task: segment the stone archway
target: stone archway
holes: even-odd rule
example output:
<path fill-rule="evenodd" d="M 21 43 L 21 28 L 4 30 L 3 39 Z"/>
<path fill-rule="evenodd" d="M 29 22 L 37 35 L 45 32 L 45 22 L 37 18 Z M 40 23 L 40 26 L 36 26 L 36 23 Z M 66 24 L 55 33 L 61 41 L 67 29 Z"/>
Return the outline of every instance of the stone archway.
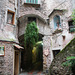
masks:
<path fill-rule="evenodd" d="M 25 32 L 25 27 L 26 27 L 28 20 L 30 17 L 34 19 L 33 17 L 37 18 L 37 19 L 40 19 L 41 21 L 42 21 L 42 23 L 46 20 L 43 21 L 43 20 L 41 20 L 42 18 L 41 18 L 37 15 L 35 13 L 34 15 L 29 14 L 29 15 L 24 15 L 24 16 L 19 18 L 19 24 L 18 24 L 18 27 L 19 27 L 19 42 L 20 42 L 20 44 L 22 44 L 22 47 L 24 43 L 24 32 Z M 37 70 L 38 69 L 38 70 L 42 70 L 43 69 L 43 47 L 41 47 L 41 51 L 40 50 L 36 51 L 37 49 L 35 50 L 35 53 L 36 53 L 36 58 L 37 60 L 34 62 L 34 61 L 32 61 L 32 66 L 33 66 L 33 69 Z M 31 70 L 28 68 L 29 65 L 28 64 L 31 64 L 29 63 L 30 59 L 28 55 L 28 51 L 26 50 L 21 53 L 22 56 L 21 57 L 23 58 L 21 59 L 22 63 L 21 63 L 21 68 L 22 70 Z M 39 35 L 41 38 L 39 39 L 39 41 L 42 41 L 42 36 L 41 35 Z M 40 67 L 42 67 L 42 68 L 39 68 L 39 65 L 40 65 Z M 38 65 L 37 67 L 35 67 L 36 65 Z M 38 52 L 37 54 L 36 52 Z M 34 55 L 34 53 L 32 53 Z M 42 54 L 41 56 L 40 54 Z M 37 57 L 39 57 L 38 59 Z M 35 64 L 34 66 L 33 64 Z M 40 53 L 40 52 L 42 52 Z M 33 59 L 32 59 L 33 60 Z M 39 60 L 38 60 L 39 59 Z M 24 63 L 23 62 L 24 62 Z M 27 68 L 28 68 L 28 69 Z"/>
<path fill-rule="evenodd" d="M 37 24 L 37 25 L 39 29 L 39 33 L 44 35 L 44 38 L 42 38 L 43 40 L 43 46 L 44 44 L 43 49 L 43 71 L 47 71 L 51 63 L 50 58 L 50 31 L 49 27 L 46 23 L 46 19 L 42 19 L 44 18 L 38 15 L 33 13 L 34 14 L 30 13 L 32 14 L 28 14 L 21 16 L 20 15 L 18 27 L 19 31 L 19 41 L 21 42 L 25 41 L 23 40 L 26 24 L 27 26 L 27 18 L 30 17 L 36 17 L 38 19 Z M 49 50 L 49 54 L 46 56 L 44 53 L 44 51 L 47 51 L 45 50 Z M 47 31 L 48 29 L 48 33 Z M 22 39 L 22 40 L 21 41 L 21 39 Z M 25 59 L 25 61 L 26 61 L 26 60 Z"/>

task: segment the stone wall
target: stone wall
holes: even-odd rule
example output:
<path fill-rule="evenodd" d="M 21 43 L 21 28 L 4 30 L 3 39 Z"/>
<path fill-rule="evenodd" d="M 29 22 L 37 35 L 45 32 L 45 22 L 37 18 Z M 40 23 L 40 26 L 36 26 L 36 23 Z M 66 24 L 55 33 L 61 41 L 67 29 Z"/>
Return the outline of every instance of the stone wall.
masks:
<path fill-rule="evenodd" d="M 71 70 L 70 72 L 69 67 L 66 67 L 62 66 L 62 63 L 65 62 L 67 57 L 70 56 L 75 56 L 75 37 L 62 51 L 58 54 L 52 62 L 52 63 L 49 70 L 49 74 L 47 75 L 64 75 L 62 74 L 66 75 L 70 75 L 71 74 Z"/>
<path fill-rule="evenodd" d="M 51 63 L 51 53 L 50 49 L 51 45 L 51 41 L 50 36 L 44 36 L 43 39 L 43 72 L 47 73 L 50 65 Z"/>
<path fill-rule="evenodd" d="M 5 13 L 6 7 L 5 9 L 6 3 L 6 1 L 4 0 L 0 0 L 0 29 L 2 29 L 2 31 L 5 23 Z"/>
<path fill-rule="evenodd" d="M 33 15 L 34 16 L 31 16 L 36 18 L 36 23 L 39 30 L 39 33 L 43 35 L 50 35 L 51 34 L 50 30 L 51 32 L 50 28 L 47 23 L 43 23 L 45 22 L 43 21 L 39 18 L 38 17 Z M 25 33 L 25 29 L 27 25 L 28 19 L 28 17 L 24 16 L 22 17 L 21 18 L 20 16 L 18 25 L 19 31 L 19 36 L 23 35 Z M 31 17 L 30 15 L 29 17 Z"/>
<path fill-rule="evenodd" d="M 14 63 L 14 48 L 12 44 L 4 42 L 0 42 L 1 47 L 2 46 L 5 46 L 5 56 L 0 56 L 0 75 L 13 75 L 14 71 L 14 65 L 13 67 Z"/>
<path fill-rule="evenodd" d="M 43 50 L 45 53 L 47 49 L 49 52 L 50 53 L 46 56 L 44 53 L 43 56 L 43 62 L 44 60 L 43 65 L 43 69 L 45 73 L 48 69 L 50 65 L 52 60 L 53 60 L 53 55 L 52 50 L 58 50 L 58 49 L 62 50 L 66 45 L 67 44 L 68 44 L 71 39 L 72 39 L 74 35 L 73 33 L 69 33 L 69 31 L 68 20 L 72 18 L 70 17 L 72 13 L 72 11 L 75 5 L 73 4 L 74 0 L 61 0 L 63 1 L 59 0 L 41 0 L 40 6 L 37 8 L 37 5 L 34 6 L 33 4 L 29 4 L 21 3 L 20 7 L 20 11 L 19 14 L 20 12 L 19 21 L 20 21 L 19 26 L 19 36 L 23 35 L 25 31 L 25 28 L 27 24 L 27 17 L 36 17 L 37 19 L 37 26 L 39 30 L 39 33 L 44 35 L 43 42 L 43 47 L 44 45 Z M 54 29 L 54 23 L 53 19 L 55 15 L 59 15 L 60 17 L 60 19 L 62 27 L 62 32 L 61 32 L 54 34 L 53 34 L 55 30 Z M 59 11 L 54 11 L 53 13 L 51 12 L 55 9 L 58 9 Z M 63 41 L 63 36 L 65 36 L 65 41 Z M 50 19 L 49 21 L 49 25 L 47 21 L 48 18 Z M 49 18 L 48 16 L 51 14 L 51 15 Z M 61 9 L 63 11 L 60 11 Z M 44 22 L 45 21 L 47 22 Z"/>
<path fill-rule="evenodd" d="M 0 2 L 0 33 L 1 37 L 0 35 L 0 40 L 3 40 L 14 41 L 18 42 L 16 33 L 17 33 L 16 27 L 17 29 L 16 22 L 16 12 L 15 7 L 16 9 L 15 4 L 15 0 L 11 1 L 13 0 L 3 0 L 1 1 Z M 9 24 L 7 22 L 7 14 L 8 10 L 9 10 L 15 13 L 14 22 L 15 25 Z"/>

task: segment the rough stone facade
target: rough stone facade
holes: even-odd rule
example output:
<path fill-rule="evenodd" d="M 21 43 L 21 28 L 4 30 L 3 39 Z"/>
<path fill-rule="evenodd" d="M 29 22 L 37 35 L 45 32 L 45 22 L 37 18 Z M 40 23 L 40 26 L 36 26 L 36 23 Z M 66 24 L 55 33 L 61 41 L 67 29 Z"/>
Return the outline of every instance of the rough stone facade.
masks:
<path fill-rule="evenodd" d="M 3 0 L 5 1 L 0 1 L 0 33 L 1 37 L 0 35 L 0 40 L 4 40 L 13 41 L 13 40 L 17 42 L 18 42 L 16 34 L 16 30 L 15 32 L 16 28 L 16 14 L 15 7 L 16 9 L 15 4 L 15 0 L 11 1 L 13 0 L 5 0 L 7 1 Z M 9 10 L 15 13 L 15 18 L 14 16 L 15 21 L 14 19 L 14 25 L 8 24 L 7 22 L 7 18 L 8 10 Z M 10 36 L 11 36 L 11 37 L 10 38 Z"/>
<path fill-rule="evenodd" d="M 30 17 L 36 17 L 37 19 L 37 24 L 39 31 L 40 34 L 44 35 L 43 42 L 44 46 L 43 44 L 43 51 L 44 52 L 46 51 L 44 50 L 49 50 L 49 52 L 48 56 L 45 56 L 44 53 L 43 54 L 43 58 L 44 56 L 43 61 L 44 59 L 43 66 L 43 70 L 46 70 L 44 71 L 48 70 L 49 66 L 50 66 L 51 62 L 52 61 L 54 57 L 53 56 L 53 50 L 62 50 L 69 42 L 73 37 L 74 35 L 74 33 L 69 33 L 69 28 L 68 21 L 71 20 L 71 15 L 74 8 L 75 7 L 73 2 L 75 1 L 73 0 L 61 0 L 63 1 L 59 0 L 41 0 L 40 5 L 37 9 L 37 5 L 35 5 L 35 8 L 33 4 L 30 4 L 22 3 L 20 7 L 20 14 L 19 18 L 20 16 L 19 21 L 20 21 L 19 28 L 19 36 L 23 35 L 25 30 L 25 28 L 27 24 L 27 18 Z M 61 30 L 63 31 L 56 33 L 54 27 L 54 21 L 53 19 L 55 15 L 56 17 L 56 15 L 60 16 Z M 65 40 L 63 42 L 63 36 L 65 36 Z M 49 22 L 48 20 L 49 18 Z M 44 22 L 45 20 L 45 24 Z M 48 37 L 49 35 L 49 39 Z M 60 38 L 60 42 L 59 40 Z M 49 60 L 49 64 L 48 62 Z M 71 37 L 68 37 L 69 36 Z"/>
<path fill-rule="evenodd" d="M 15 19 L 16 17 L 16 13 L 14 18 L 15 20 L 14 20 L 15 22 L 14 23 L 15 25 L 8 24 L 7 21 L 7 14 L 8 10 L 13 11 L 11 12 L 16 12 L 15 9 L 15 0 L 0 0 L 0 46 L 4 46 L 6 48 L 4 49 L 5 51 L 4 50 L 5 54 L 4 56 L 0 56 L 0 75 L 14 75 L 14 48 L 13 43 L 9 42 L 12 41 L 17 42 L 18 44 L 18 40 L 16 34 L 17 33 L 16 30 L 16 19 Z"/>
<path fill-rule="evenodd" d="M 23 37 L 25 30 L 25 28 L 28 22 L 28 17 L 35 17 L 36 19 L 37 26 L 39 30 L 39 33 L 43 35 L 44 36 L 43 39 L 43 67 L 44 72 L 46 72 L 48 70 L 51 63 L 54 58 L 53 55 L 53 50 L 62 50 L 69 42 L 74 36 L 74 33 L 69 33 L 69 28 L 68 21 L 72 19 L 71 16 L 72 12 L 75 7 L 75 0 L 61 0 L 63 1 L 59 0 L 39 0 L 40 3 L 38 4 L 25 3 L 26 0 L 0 0 L 0 40 L 11 41 L 19 42 L 18 41 L 18 37 L 20 42 L 21 41 L 20 45 L 22 43 L 24 38 Z M 54 18 L 57 14 L 60 18 L 61 27 L 61 31 L 60 32 L 56 32 L 56 30 L 54 28 Z M 8 10 L 9 10 L 15 13 L 14 21 L 14 25 L 8 24 L 7 21 L 7 14 Z M 1 74 L 3 73 L 5 69 L 6 69 L 6 74 L 10 75 L 10 72 L 13 72 L 13 68 L 11 69 L 9 65 L 8 69 L 4 68 L 0 67 Z M 4 62 L 7 62 L 8 61 L 7 58 L 9 54 L 5 53 L 5 57 L 3 58 L 2 56 L 0 62 L 3 62 L 6 64 L 4 64 L 5 66 L 8 64 Z M 10 48 L 11 53 L 12 56 L 10 57 L 13 59 L 13 53 L 14 55 L 13 50 L 12 52 Z M 7 48 L 7 46 L 8 44 L 4 43 Z M 13 66 L 13 61 L 12 59 L 11 62 Z M 11 46 L 12 49 L 12 45 L 10 43 L 9 46 Z M 8 51 L 8 48 L 4 49 Z M 65 36 L 65 40 L 64 38 L 63 36 Z M 12 70 L 9 72 L 7 71 Z M 46 54 L 47 51 L 47 56 Z M 18 21 L 18 25 L 17 23 Z M 6 59 L 5 58 L 6 56 Z"/>
<path fill-rule="evenodd" d="M 68 66 L 64 66 L 66 67 L 62 66 L 63 62 L 65 62 L 67 57 L 71 56 L 75 56 L 75 37 L 62 51 L 58 54 L 52 62 L 51 66 L 49 70 L 49 74 L 47 75 L 64 75 L 62 74 L 67 75 L 73 75 L 71 70 L 70 70 Z"/>
<path fill-rule="evenodd" d="M 5 42 L 0 42 L 0 46 L 4 46 L 5 48 L 5 55 L 4 56 L 0 56 L 0 75 L 13 75 L 14 73 L 14 65 L 13 67 L 14 61 L 14 48 L 12 47 L 14 47 L 11 43 Z"/>

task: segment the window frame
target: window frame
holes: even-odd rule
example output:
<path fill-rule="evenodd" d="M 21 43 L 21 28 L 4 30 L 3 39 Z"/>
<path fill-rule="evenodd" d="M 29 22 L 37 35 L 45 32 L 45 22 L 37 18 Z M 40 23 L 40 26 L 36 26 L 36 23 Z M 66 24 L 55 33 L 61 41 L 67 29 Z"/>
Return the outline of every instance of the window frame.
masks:
<path fill-rule="evenodd" d="M 62 28 L 61 27 L 61 23 L 60 16 L 59 15 L 55 15 L 53 18 L 54 26 L 54 30 Z M 57 19 L 58 21 L 56 24 Z M 59 24 L 59 28 L 58 26 Z"/>
<path fill-rule="evenodd" d="M 69 29 L 69 33 L 75 32 L 75 26 L 73 24 L 73 20 L 69 20 L 68 23 Z M 73 30 L 74 31 L 71 30 L 72 28 Z"/>
<path fill-rule="evenodd" d="M 2 55 L 0 55 L 1 56 L 5 56 L 5 50 L 5 46 L 0 46 L 0 47 L 4 47 L 4 54 Z"/>
<path fill-rule="evenodd" d="M 15 23 L 15 12 L 14 12 L 10 10 L 8 10 L 7 13 L 7 24 L 14 25 Z M 12 16 L 12 22 L 10 23 L 8 23 L 8 14 L 11 14 Z"/>
<path fill-rule="evenodd" d="M 39 4 L 39 0 L 25 0 L 25 3 L 34 4 Z"/>
<path fill-rule="evenodd" d="M 55 54 L 54 56 L 54 51 L 59 51 L 60 52 L 62 50 L 58 49 L 56 50 L 52 50 L 53 58 L 57 57 L 56 56 Z"/>
<path fill-rule="evenodd" d="M 36 19 L 38 18 L 34 17 L 28 17 L 28 19 L 27 24 L 28 24 L 34 21 L 37 25 L 37 20 Z M 30 19 L 31 19 L 31 20 L 30 21 Z"/>

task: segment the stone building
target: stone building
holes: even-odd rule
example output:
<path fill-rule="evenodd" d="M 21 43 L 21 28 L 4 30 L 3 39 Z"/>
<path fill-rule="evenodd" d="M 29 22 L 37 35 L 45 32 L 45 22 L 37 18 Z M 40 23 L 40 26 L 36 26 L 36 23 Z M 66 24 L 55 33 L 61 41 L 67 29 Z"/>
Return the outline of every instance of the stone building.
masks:
<path fill-rule="evenodd" d="M 18 39 L 17 36 L 17 18 L 16 20 L 17 16 L 17 1 L 15 0 L 0 0 L 0 75 L 14 75 L 15 72 L 15 75 L 17 71 L 18 74 L 19 72 L 19 67 L 18 69 L 19 65 L 20 53 L 20 51 L 22 47 L 20 46 L 19 45 Z M 14 70 L 16 69 L 16 71 Z"/>
<path fill-rule="evenodd" d="M 0 50 L 3 50 L 4 52 L 2 55 L 0 52 L 0 74 L 5 75 L 18 75 L 19 73 L 20 66 L 21 58 L 21 50 L 24 48 L 20 46 L 23 46 L 24 42 L 24 37 L 25 28 L 29 21 L 31 21 L 35 20 L 38 28 L 39 30 L 39 34 L 43 35 L 42 40 L 43 38 L 43 71 L 46 72 L 47 72 L 52 61 L 56 54 L 57 54 L 73 39 L 74 35 L 75 28 L 72 24 L 73 21 L 72 20 L 71 16 L 72 12 L 75 7 L 75 1 L 73 0 L 41 0 L 4 0 L 0 1 L 0 36 Z M 17 69 L 16 71 L 14 70 Z"/>

